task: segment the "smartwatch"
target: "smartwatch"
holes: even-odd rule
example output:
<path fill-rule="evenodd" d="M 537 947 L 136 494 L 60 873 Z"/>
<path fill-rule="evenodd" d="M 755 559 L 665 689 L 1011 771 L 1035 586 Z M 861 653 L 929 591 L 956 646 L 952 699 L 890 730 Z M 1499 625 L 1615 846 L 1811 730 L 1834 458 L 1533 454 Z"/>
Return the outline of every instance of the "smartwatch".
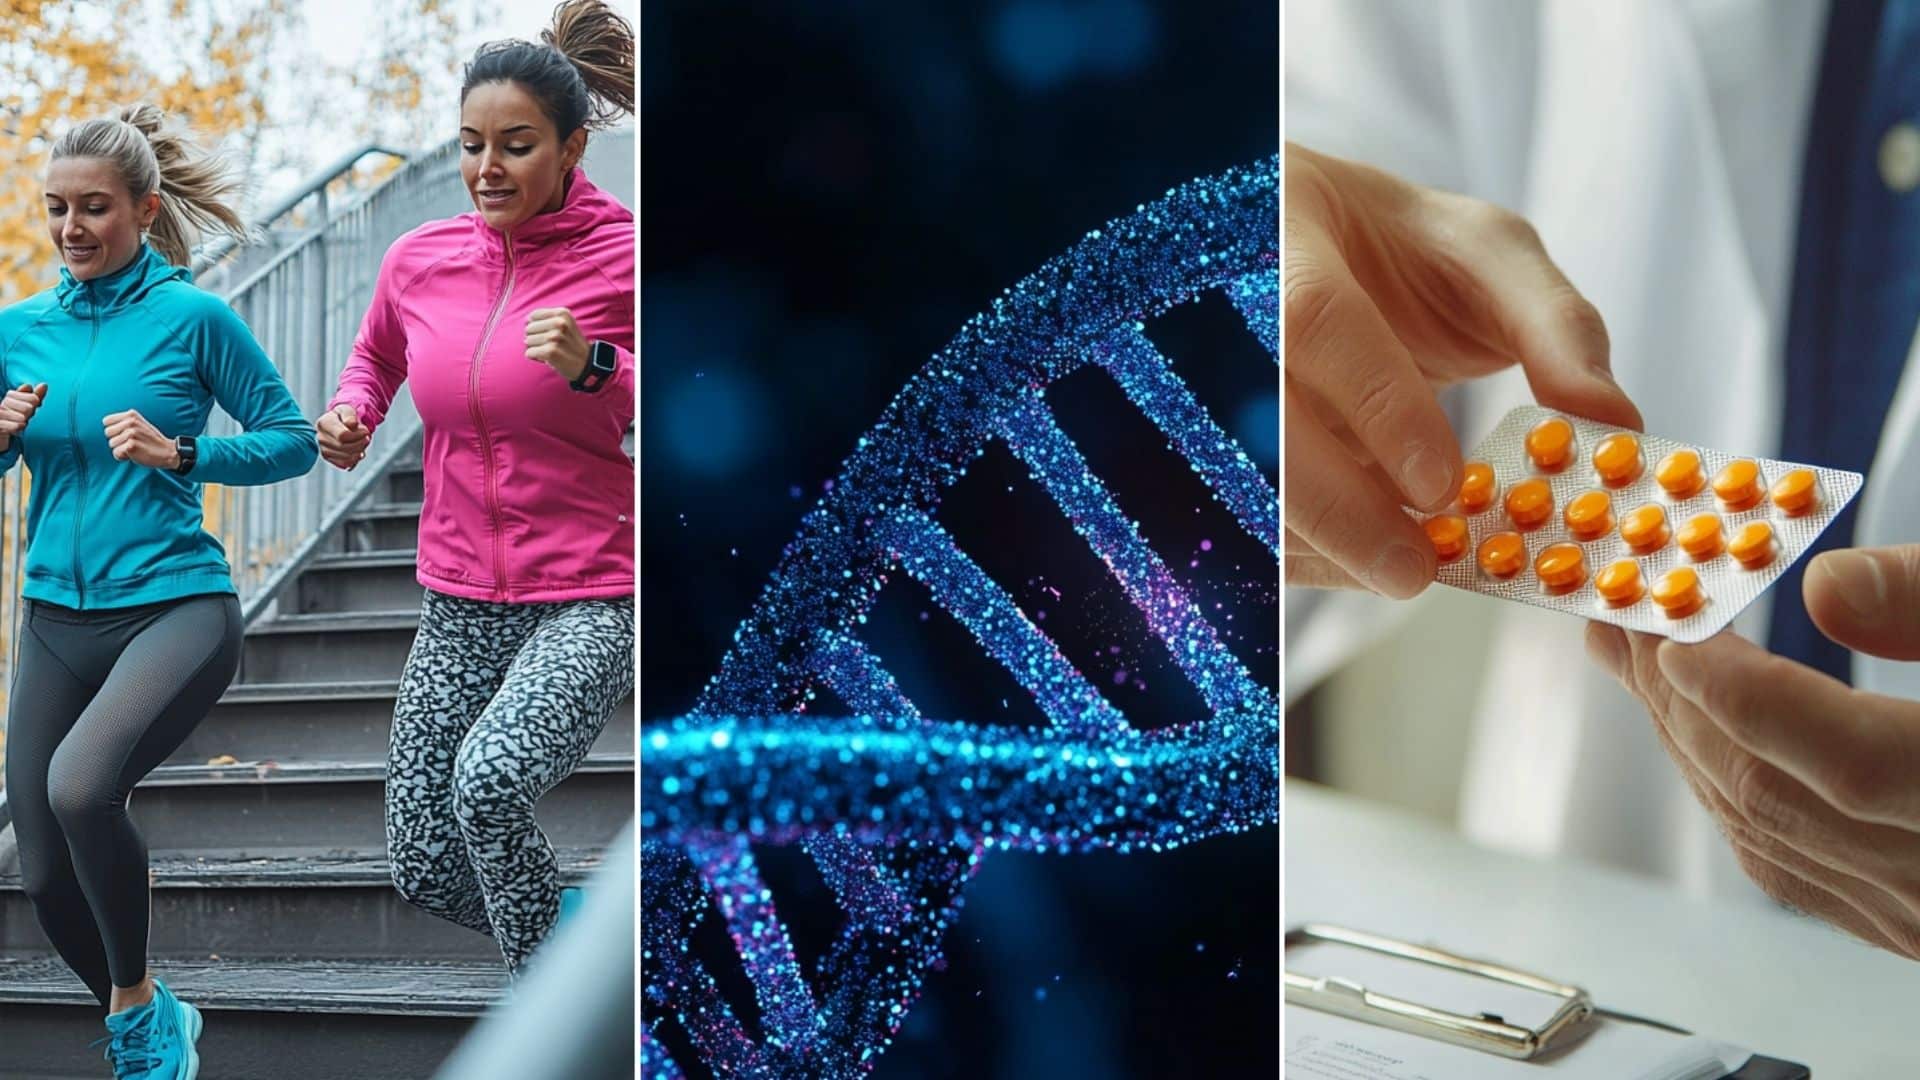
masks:
<path fill-rule="evenodd" d="M 591 393 L 600 389 L 617 372 L 617 355 L 614 346 L 609 343 L 595 340 L 590 345 L 588 361 L 580 376 L 569 384 L 572 389 L 579 392 Z"/>
<path fill-rule="evenodd" d="M 180 436 L 175 438 L 175 447 L 180 459 L 178 464 L 172 471 L 177 475 L 185 476 L 193 470 L 197 461 L 197 445 L 195 436 Z"/>

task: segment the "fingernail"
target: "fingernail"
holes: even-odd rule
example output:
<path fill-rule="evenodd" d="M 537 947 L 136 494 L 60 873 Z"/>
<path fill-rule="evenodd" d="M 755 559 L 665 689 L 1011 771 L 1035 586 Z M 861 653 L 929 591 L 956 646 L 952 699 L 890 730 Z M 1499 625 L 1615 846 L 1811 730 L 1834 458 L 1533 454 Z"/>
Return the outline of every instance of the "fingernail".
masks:
<path fill-rule="evenodd" d="M 1411 597 L 1423 589 L 1431 578 L 1425 562 L 1418 551 L 1407 545 L 1394 544 L 1378 555 L 1369 568 L 1367 575 L 1368 582 L 1375 591 L 1397 598 Z"/>
<path fill-rule="evenodd" d="M 1655 655 L 1660 669 L 1674 689 L 1684 697 L 1697 702 L 1700 696 L 1704 673 L 1693 648 L 1669 640 L 1661 643 Z"/>
<path fill-rule="evenodd" d="M 1429 445 L 1420 445 L 1403 463 L 1400 474 L 1403 488 L 1420 508 L 1430 507 L 1445 497 L 1451 488 L 1453 481 L 1453 471 L 1439 452 Z"/>
<path fill-rule="evenodd" d="M 1876 559 L 1856 551 L 1840 550 L 1822 554 L 1814 562 L 1814 567 L 1826 575 L 1837 591 L 1840 599 L 1859 621 L 1868 625 L 1876 625 L 1884 619 L 1888 603 L 1885 576 Z"/>

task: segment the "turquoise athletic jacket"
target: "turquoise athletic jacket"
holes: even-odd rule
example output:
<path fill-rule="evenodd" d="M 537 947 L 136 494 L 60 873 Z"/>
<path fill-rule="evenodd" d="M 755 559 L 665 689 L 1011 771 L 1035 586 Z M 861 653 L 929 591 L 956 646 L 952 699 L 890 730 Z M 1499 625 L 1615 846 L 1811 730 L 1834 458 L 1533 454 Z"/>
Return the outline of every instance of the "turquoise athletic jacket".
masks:
<path fill-rule="evenodd" d="M 24 597 L 78 609 L 126 607 L 204 593 L 235 592 L 223 546 L 202 528 L 201 482 L 258 486 L 302 475 L 317 461 L 316 432 L 244 322 L 219 298 L 192 285 L 190 275 L 144 245 L 127 268 L 83 283 L 63 269 L 60 284 L 0 312 L 0 373 L 7 387 L 47 383 L 43 404 L 0 457 L 1 472 L 23 457 L 31 473 Z M 113 458 L 104 430 L 104 417 L 133 408 L 165 436 L 200 435 L 215 402 L 242 425 L 239 436 L 197 439 L 197 465 L 187 477 Z"/>

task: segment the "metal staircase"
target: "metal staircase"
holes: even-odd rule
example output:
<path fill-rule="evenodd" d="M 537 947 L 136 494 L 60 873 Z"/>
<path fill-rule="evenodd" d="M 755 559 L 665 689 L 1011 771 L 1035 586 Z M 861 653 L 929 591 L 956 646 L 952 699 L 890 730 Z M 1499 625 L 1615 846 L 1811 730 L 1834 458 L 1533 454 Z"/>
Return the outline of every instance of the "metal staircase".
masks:
<path fill-rule="evenodd" d="M 388 881 L 382 814 L 383 765 L 397 680 L 417 626 L 421 593 L 413 572 L 422 485 L 416 414 L 398 406 L 377 437 L 377 456 L 350 475 L 327 467 L 278 488 L 210 492 L 209 527 L 226 542 L 249 619 L 239 677 L 196 734 L 138 788 L 130 807 L 152 850 L 154 970 L 206 1014 L 201 1076 L 258 1078 L 427 1077 L 507 982 L 492 940 L 420 912 L 399 898 Z M 406 227 L 464 206 L 454 154 L 446 147 L 405 166 L 369 196 L 239 272 L 229 299 L 254 328 L 310 415 L 319 412 L 345 358 L 385 246 Z M 100 1008 L 47 946 L 20 885 L 8 831 L 0 831 L 0 1077 L 101 1076 L 100 1052 L 87 1046 L 103 1033 Z M 579 883 L 633 815 L 634 723 L 630 699 L 610 723 L 581 770 L 542 800 L 538 811 L 569 883 Z M 632 133 L 613 132 L 591 146 L 587 169 L 614 192 L 630 190 Z"/>

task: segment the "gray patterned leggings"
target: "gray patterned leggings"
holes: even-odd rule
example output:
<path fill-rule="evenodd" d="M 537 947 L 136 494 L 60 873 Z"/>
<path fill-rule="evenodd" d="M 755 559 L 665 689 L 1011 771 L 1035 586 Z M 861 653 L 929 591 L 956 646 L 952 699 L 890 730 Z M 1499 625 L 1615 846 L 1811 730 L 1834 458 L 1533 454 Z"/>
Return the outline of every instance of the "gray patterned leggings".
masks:
<path fill-rule="evenodd" d="M 488 603 L 426 591 L 419 630 L 400 681 L 388 760 L 384 817 L 394 885 L 406 900 L 434 914 L 493 937 L 514 976 L 552 928 L 560 906 L 554 851 L 534 819 L 535 802 L 574 771 L 633 682 L 633 602 L 631 598 L 524 604 Z"/>

